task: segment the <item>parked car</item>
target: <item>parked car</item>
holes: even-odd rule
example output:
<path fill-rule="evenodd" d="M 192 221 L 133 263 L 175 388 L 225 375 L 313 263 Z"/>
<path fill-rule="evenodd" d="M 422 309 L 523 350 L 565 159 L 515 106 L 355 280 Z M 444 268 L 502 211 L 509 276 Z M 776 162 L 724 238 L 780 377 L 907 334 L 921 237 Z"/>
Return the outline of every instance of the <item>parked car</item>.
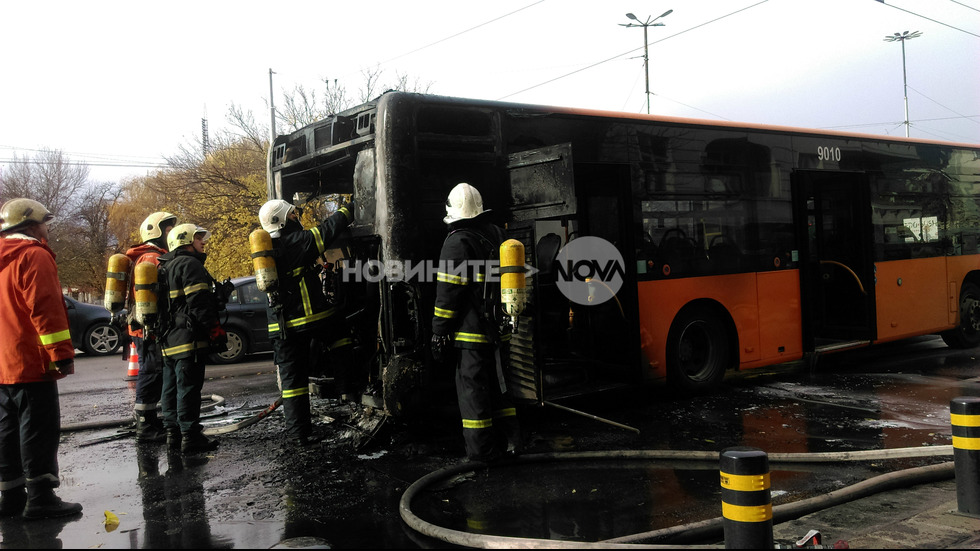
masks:
<path fill-rule="evenodd" d="M 225 311 L 220 313 L 219 318 L 228 338 L 228 350 L 220 354 L 213 354 L 209 357 L 213 363 L 225 364 L 239 362 L 248 354 L 272 351 L 272 346 L 268 332 L 268 321 L 266 315 L 266 306 L 268 302 L 268 294 L 258 290 L 254 275 L 232 279 L 231 282 L 234 286 Z"/>
<path fill-rule="evenodd" d="M 68 311 L 70 335 L 74 347 L 92 355 L 104 356 L 116 353 L 127 338 L 123 333 L 121 329 L 111 324 L 111 315 L 109 311 L 101 306 L 84 303 L 65 295 L 64 299 Z"/>

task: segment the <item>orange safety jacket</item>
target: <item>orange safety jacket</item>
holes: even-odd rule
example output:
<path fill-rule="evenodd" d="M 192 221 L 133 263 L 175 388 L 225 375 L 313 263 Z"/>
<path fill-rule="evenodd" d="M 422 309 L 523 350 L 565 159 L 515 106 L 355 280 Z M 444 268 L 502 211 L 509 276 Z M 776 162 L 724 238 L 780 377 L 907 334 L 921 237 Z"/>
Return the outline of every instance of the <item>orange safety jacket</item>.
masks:
<path fill-rule="evenodd" d="M 151 262 L 159 267 L 159 262 L 158 257 L 164 254 L 168 251 L 151 243 L 144 243 L 142 244 L 133 246 L 128 249 L 125 254 L 131 260 L 131 267 L 129 275 L 130 285 L 128 291 L 128 297 L 126 302 L 130 318 L 132 318 L 134 311 L 135 292 L 134 269 L 137 264 L 143 262 Z M 142 339 L 144 334 L 142 326 L 135 328 L 130 324 L 128 327 L 128 335 Z"/>
<path fill-rule="evenodd" d="M 15 233 L 0 237 L 0 384 L 17 384 L 57 380 L 66 376 L 56 370 L 53 362 L 74 358 L 74 348 L 71 342 L 67 310 L 58 276 L 54 252 L 43 242 L 23 234 Z"/>

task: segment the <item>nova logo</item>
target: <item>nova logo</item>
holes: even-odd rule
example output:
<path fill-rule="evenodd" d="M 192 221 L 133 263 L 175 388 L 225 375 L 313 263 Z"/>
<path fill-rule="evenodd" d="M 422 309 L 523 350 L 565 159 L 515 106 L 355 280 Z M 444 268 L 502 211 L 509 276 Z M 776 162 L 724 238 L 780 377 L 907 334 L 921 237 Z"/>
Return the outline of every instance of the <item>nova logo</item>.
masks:
<path fill-rule="evenodd" d="M 625 278 L 624 262 L 621 254 L 614 245 L 603 239 L 591 236 L 585 236 L 570 241 L 557 255 L 555 267 L 556 271 L 558 288 L 568 299 L 578 304 L 589 305 L 600 304 L 613 298 L 622 286 Z"/>

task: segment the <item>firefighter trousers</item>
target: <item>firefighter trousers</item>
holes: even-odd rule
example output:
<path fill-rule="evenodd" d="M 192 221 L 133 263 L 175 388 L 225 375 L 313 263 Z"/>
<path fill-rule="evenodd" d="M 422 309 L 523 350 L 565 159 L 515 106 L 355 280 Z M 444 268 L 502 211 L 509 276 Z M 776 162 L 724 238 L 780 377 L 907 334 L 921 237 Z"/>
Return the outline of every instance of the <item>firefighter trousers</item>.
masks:
<path fill-rule="evenodd" d="M 279 338 L 273 339 L 274 360 L 277 365 L 281 386 L 282 403 L 285 420 L 285 430 L 287 438 L 305 438 L 311 436 L 313 431 L 310 408 L 309 381 L 309 371 L 312 334 L 308 332 L 291 333 L 286 339 Z"/>
<path fill-rule="evenodd" d="M 501 388 L 497 366 L 497 357 L 495 349 L 472 349 L 460 348 L 456 375 L 457 396 L 462 422 L 465 450 L 468 458 L 477 461 L 489 461 L 499 457 L 508 451 L 517 451 L 520 446 L 520 432 L 516 409 Z"/>
<path fill-rule="evenodd" d="M 162 394 L 163 378 L 163 360 L 159 341 L 152 339 L 144 339 L 133 335 L 132 340 L 137 350 L 139 366 L 136 389 L 135 410 L 140 411 L 149 411 L 156 410 Z"/>
<path fill-rule="evenodd" d="M 60 436 L 60 408 L 57 382 L 42 382 L 0 385 L 0 490 L 6 490 L 29 484 L 41 484 L 47 487 L 57 487 L 60 482 L 57 456 Z"/>
<path fill-rule="evenodd" d="M 164 356 L 164 363 L 161 405 L 163 423 L 166 428 L 179 428 L 182 435 L 203 431 L 200 421 L 202 399 L 201 392 L 203 388 L 205 371 L 205 361 L 202 353 L 196 353 L 186 358 L 176 359 Z"/>

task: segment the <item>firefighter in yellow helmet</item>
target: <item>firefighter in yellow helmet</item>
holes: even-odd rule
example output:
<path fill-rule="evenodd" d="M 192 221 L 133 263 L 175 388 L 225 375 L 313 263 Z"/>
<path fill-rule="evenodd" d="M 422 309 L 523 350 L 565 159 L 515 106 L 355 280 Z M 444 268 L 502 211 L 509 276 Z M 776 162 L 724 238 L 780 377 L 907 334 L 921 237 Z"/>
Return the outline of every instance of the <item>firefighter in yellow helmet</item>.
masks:
<path fill-rule="evenodd" d="M 204 248 L 211 232 L 194 224 L 179 224 L 168 232 L 167 241 L 169 252 L 159 257 L 161 286 L 159 301 L 166 300 L 163 328 L 162 354 L 164 362 L 161 406 L 168 447 L 178 448 L 186 455 L 216 450 L 219 442 L 204 436 L 200 418 L 206 358 L 211 351 L 220 350 L 228 340 L 219 322 L 219 302 L 213 291 L 216 283 L 204 266 L 207 257 Z"/>
<path fill-rule="evenodd" d="M 279 371 L 286 429 L 287 445 L 309 446 L 322 439 L 314 430 L 310 413 L 309 376 L 311 349 L 313 338 L 323 339 L 330 356 L 331 363 L 349 367 L 353 345 L 350 328 L 322 292 L 322 284 L 319 278 L 320 268 L 317 261 L 342 231 L 354 221 L 354 206 L 350 203 L 341 207 L 327 219 L 311 229 L 304 229 L 299 219 L 299 211 L 295 206 L 283 200 L 269 200 L 259 210 L 259 220 L 262 228 L 271 235 L 278 278 L 278 296 L 281 302 L 281 313 L 270 307 L 268 313 L 270 338 L 273 344 L 274 358 Z"/>
<path fill-rule="evenodd" d="M 163 362 L 159 344 L 159 335 L 150 335 L 145 339 L 144 330 L 133 318 L 134 311 L 135 281 L 129 287 L 129 298 L 127 302 L 130 320 L 128 330 L 137 351 L 139 366 L 137 379 L 134 415 L 136 422 L 136 438 L 138 442 L 163 442 L 166 436 L 162 421 L 157 414 L 158 404 L 161 398 Z M 141 244 L 129 248 L 125 254 L 131 261 L 134 268 L 138 263 L 147 262 L 159 265 L 158 257 L 168 252 L 166 238 L 169 231 L 176 225 L 177 219 L 174 214 L 162 210 L 149 214 L 140 225 L 139 230 Z"/>
<path fill-rule="evenodd" d="M 431 351 L 435 361 L 451 360 L 456 366 L 456 384 L 466 455 L 471 460 L 488 462 L 518 451 L 520 446 L 520 431 L 515 409 L 501 388 L 503 381 L 503 366 L 510 334 L 500 330 L 499 297 L 497 286 L 488 282 L 485 271 L 488 260 L 494 259 L 504 238 L 503 230 L 491 222 L 479 191 L 468 183 L 459 183 L 448 194 L 445 222 L 450 230 L 441 249 L 432 327 Z"/>
<path fill-rule="evenodd" d="M 68 317 L 53 251 L 48 246 L 48 224 L 54 217 L 40 202 L 18 197 L 0 205 L 0 346 L 0 517 L 19 516 L 37 518 L 73 515 L 82 511 L 81 504 L 64 502 L 53 493 L 60 483 L 58 463 L 60 428 L 58 380 L 74 372 L 74 348 L 71 342 Z"/>

